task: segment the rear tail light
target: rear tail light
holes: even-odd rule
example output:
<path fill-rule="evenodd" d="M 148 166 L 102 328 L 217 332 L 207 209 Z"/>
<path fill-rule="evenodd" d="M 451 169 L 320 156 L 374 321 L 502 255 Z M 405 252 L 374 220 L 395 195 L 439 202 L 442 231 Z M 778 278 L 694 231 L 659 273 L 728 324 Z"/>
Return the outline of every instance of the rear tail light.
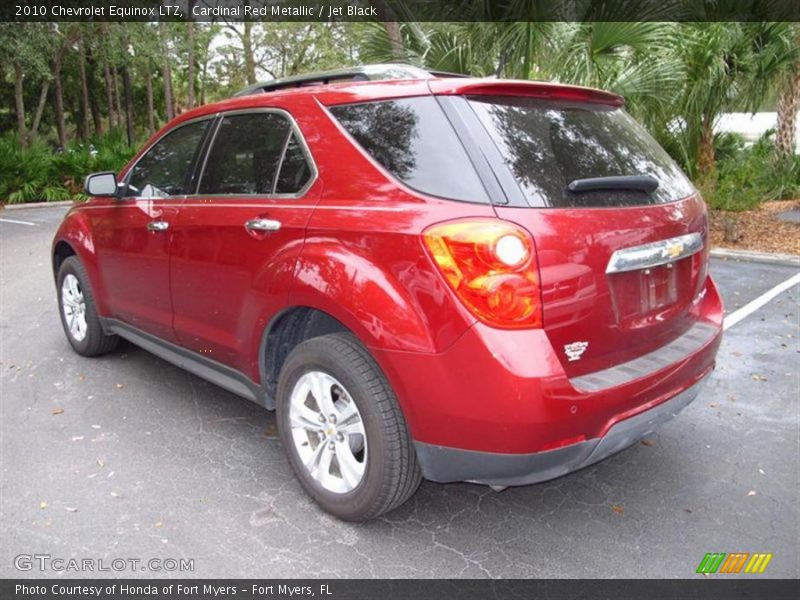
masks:
<path fill-rule="evenodd" d="M 542 326 L 541 293 L 532 237 L 524 229 L 509 222 L 495 219 L 470 219 L 440 223 L 423 231 L 423 241 L 435 263 L 459 298 L 476 317 L 490 326 L 508 329 L 537 328 Z"/>

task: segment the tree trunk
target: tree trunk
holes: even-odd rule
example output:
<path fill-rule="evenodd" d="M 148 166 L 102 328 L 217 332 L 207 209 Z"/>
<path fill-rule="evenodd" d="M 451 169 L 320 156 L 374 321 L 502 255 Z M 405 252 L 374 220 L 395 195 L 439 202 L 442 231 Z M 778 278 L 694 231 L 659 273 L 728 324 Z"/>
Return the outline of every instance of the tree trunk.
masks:
<path fill-rule="evenodd" d="M 200 104 L 203 105 L 206 103 L 206 88 L 208 67 L 209 57 L 209 49 L 210 43 L 205 46 L 203 57 L 203 64 L 201 76 L 200 99 Z"/>
<path fill-rule="evenodd" d="M 397 60 L 402 60 L 404 57 L 404 48 L 399 23 L 395 21 L 388 22 L 384 22 L 383 24 L 385 28 L 389 39 L 392 57 Z"/>
<path fill-rule="evenodd" d="M 84 134 L 88 136 L 90 129 L 90 106 L 88 86 L 86 71 L 86 61 L 83 38 L 78 40 L 78 68 L 81 87 L 81 108 L 83 115 L 83 128 Z"/>
<path fill-rule="evenodd" d="M 46 79 L 42 84 L 39 100 L 30 131 L 29 136 L 31 142 L 36 138 L 46 104 L 50 83 L 50 79 Z"/>
<path fill-rule="evenodd" d="M 134 126 L 133 97 L 132 86 L 129 68 L 127 65 L 122 67 L 122 74 L 125 99 L 125 106 L 127 133 L 128 144 L 133 145 L 135 135 Z"/>
<path fill-rule="evenodd" d="M 779 157 L 787 159 L 791 158 L 794 152 L 797 127 L 798 110 L 800 110 L 800 61 L 794 65 L 793 73 L 787 79 L 781 91 L 778 103 L 777 124 L 775 144 L 777 153 Z"/>
<path fill-rule="evenodd" d="M 62 149 L 66 148 L 67 140 L 65 117 L 64 113 L 63 90 L 61 75 L 62 67 L 62 49 L 57 49 L 54 58 L 54 74 L 55 96 L 56 120 L 59 142 Z"/>
<path fill-rule="evenodd" d="M 104 134 L 104 128 L 102 120 L 101 113 L 95 93 L 93 91 L 90 95 L 90 108 L 94 127 L 94 131 L 96 135 L 100 136 Z"/>
<path fill-rule="evenodd" d="M 113 85 L 111 77 L 111 73 L 110 66 L 107 60 L 104 63 L 104 78 L 106 95 L 109 129 L 113 129 L 116 125 L 114 115 Z"/>
<path fill-rule="evenodd" d="M 167 34 L 165 22 L 159 22 L 159 33 L 161 40 L 163 58 L 162 65 L 162 71 L 164 82 L 164 94 L 166 109 L 166 116 L 168 121 L 174 118 L 175 112 L 172 83 L 170 60 L 167 42 Z"/>
<path fill-rule="evenodd" d="M 702 119 L 700 143 L 698 150 L 698 172 L 701 185 L 712 190 L 715 186 L 716 167 L 714 142 L 713 123 L 713 118 L 705 114 Z"/>
<path fill-rule="evenodd" d="M 244 24 L 244 32 L 242 36 L 242 41 L 245 58 L 245 63 L 247 82 L 248 85 L 252 85 L 256 83 L 255 63 L 252 40 L 252 23 L 247 20 Z"/>
<path fill-rule="evenodd" d="M 114 81 L 112 80 L 111 63 L 109 56 L 109 48 L 111 43 L 108 23 L 100 23 L 102 37 L 104 44 L 104 77 L 106 92 L 109 129 L 112 129 L 119 124 L 119 115 L 115 115 L 114 110 Z"/>
<path fill-rule="evenodd" d="M 194 23 L 191 19 L 192 12 L 192 8 L 195 4 L 195 0 L 189 0 L 188 5 L 188 13 L 190 16 L 187 25 L 187 37 L 188 53 L 187 60 L 188 64 L 187 73 L 188 84 L 187 89 L 187 108 L 190 109 L 194 108 L 195 102 L 195 34 Z"/>
<path fill-rule="evenodd" d="M 146 73 L 147 110 L 148 114 L 148 131 L 149 135 L 153 135 L 156 131 L 155 120 L 155 115 L 153 87 L 153 81 L 152 74 L 148 66 Z"/>
<path fill-rule="evenodd" d="M 116 65 L 112 70 L 112 77 L 115 106 L 115 110 L 117 117 L 118 126 L 122 127 L 122 118 L 123 112 L 122 105 L 122 101 L 119 83 L 119 74 Z"/>
<path fill-rule="evenodd" d="M 23 80 L 24 76 L 21 64 L 14 62 L 15 84 L 15 107 L 17 116 L 18 138 L 19 144 L 24 147 L 28 147 L 28 138 L 25 120 L 25 114 L 23 88 Z"/>
<path fill-rule="evenodd" d="M 94 131 L 96 135 L 100 136 L 104 133 L 104 129 L 99 104 L 97 97 L 97 92 L 98 86 L 95 85 L 96 78 L 94 76 L 97 64 L 93 54 L 91 44 L 86 46 L 86 53 L 88 69 L 88 73 L 87 80 L 90 91 L 89 96 L 91 114 L 94 126 Z"/>
<path fill-rule="evenodd" d="M 65 99 L 66 103 L 66 110 L 68 110 L 72 116 L 72 120 L 75 127 L 76 138 L 81 141 L 85 141 L 88 135 L 88 131 L 86 128 L 86 123 L 82 113 L 81 100 L 78 94 L 67 94 Z"/>

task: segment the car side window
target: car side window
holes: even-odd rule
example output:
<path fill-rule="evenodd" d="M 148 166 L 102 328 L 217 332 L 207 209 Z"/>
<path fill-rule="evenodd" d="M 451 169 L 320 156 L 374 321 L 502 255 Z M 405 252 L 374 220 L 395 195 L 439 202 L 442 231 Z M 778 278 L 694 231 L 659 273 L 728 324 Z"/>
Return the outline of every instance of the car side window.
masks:
<path fill-rule="evenodd" d="M 132 169 L 127 179 L 127 196 L 144 197 L 150 198 L 183 195 L 191 193 L 189 186 L 192 168 L 205 132 L 210 120 L 204 120 L 180 126 L 165 135 L 141 157 Z"/>
<path fill-rule="evenodd" d="M 201 178 L 198 194 L 247 194 L 270 195 L 276 193 L 295 193 L 301 190 L 308 180 L 311 173 L 304 154 L 288 119 L 281 114 L 260 112 L 256 113 L 225 116 L 220 123 Z"/>
<path fill-rule="evenodd" d="M 296 134 L 292 133 L 287 145 L 281 165 L 275 187 L 275 193 L 282 194 L 295 194 L 301 191 L 310 179 L 312 174 L 305 154 Z"/>

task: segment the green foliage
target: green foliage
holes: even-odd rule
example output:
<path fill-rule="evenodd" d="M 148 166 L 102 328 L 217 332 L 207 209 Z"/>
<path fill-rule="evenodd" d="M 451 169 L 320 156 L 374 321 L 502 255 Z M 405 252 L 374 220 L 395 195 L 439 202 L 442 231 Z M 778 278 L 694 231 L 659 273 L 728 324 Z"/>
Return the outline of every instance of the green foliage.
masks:
<path fill-rule="evenodd" d="M 790 160 L 781 160 L 776 157 L 771 139 L 772 132 L 770 132 L 748 148 L 740 136 L 728 134 L 717 136 L 715 142 L 718 164 L 718 179 L 716 189 L 706 193 L 705 198 L 710 207 L 723 210 L 738 211 L 755 209 L 763 201 L 790 199 L 800 197 L 800 156 L 796 155 Z"/>
<path fill-rule="evenodd" d="M 82 187 L 85 176 L 92 172 L 112 170 L 119 171 L 133 155 L 133 149 L 128 147 L 121 132 L 115 131 L 100 139 L 94 139 L 91 144 L 71 144 L 62 153 L 56 153 L 43 143 L 36 143 L 27 148 L 21 148 L 14 136 L 8 135 L 0 138 L 0 198 L 12 203 L 68 200 L 83 200 Z"/>
<path fill-rule="evenodd" d="M 702 22 L 715 3 L 699 3 L 696 22 L 661 22 L 660 6 L 643 0 L 625 0 L 621 3 L 575 2 L 576 15 L 587 17 L 573 22 L 555 22 L 552 3 L 507 0 L 502 9 L 516 18 L 500 22 L 491 2 L 460 3 L 457 23 L 431 5 L 433 19 L 414 23 L 401 0 L 386 0 L 398 18 L 402 48 L 393 47 L 386 22 L 252 22 L 248 24 L 225 21 L 193 23 L 190 36 L 188 23 L 0 23 L 0 184 L 0 200 L 19 202 L 80 196 L 81 183 L 88 172 L 119 169 L 132 153 L 119 129 L 126 126 L 126 100 L 131 101 L 133 136 L 141 136 L 165 121 L 168 110 L 165 90 L 170 86 L 178 114 L 187 108 L 190 89 L 197 103 L 219 100 L 244 87 L 251 78 L 279 77 L 351 65 L 378 62 L 406 62 L 439 70 L 482 76 L 547 80 L 603 88 L 625 96 L 627 110 L 643 123 L 693 179 L 708 182 L 712 204 L 736 208 L 752 206 L 758 193 L 767 198 L 797 195 L 797 159 L 781 165 L 771 158 L 769 139 L 749 148 L 732 136 L 716 136 L 711 148 L 713 126 L 721 112 L 757 109 L 790 91 L 800 64 L 800 24 L 781 22 Z M 65 122 L 68 144 L 63 154 L 52 153 L 60 120 Z M 56 61 L 60 66 L 63 114 L 56 114 Z M 640 22 L 616 22 L 621 10 L 650 17 Z M 35 139 L 29 149 L 20 150 L 10 131 Z M 84 106 L 82 73 L 85 77 L 90 106 Z M 127 98 L 122 72 L 130 76 L 131 88 Z M 24 107 L 24 120 L 17 122 L 16 105 Z M 90 134 L 109 131 L 99 140 Z"/>

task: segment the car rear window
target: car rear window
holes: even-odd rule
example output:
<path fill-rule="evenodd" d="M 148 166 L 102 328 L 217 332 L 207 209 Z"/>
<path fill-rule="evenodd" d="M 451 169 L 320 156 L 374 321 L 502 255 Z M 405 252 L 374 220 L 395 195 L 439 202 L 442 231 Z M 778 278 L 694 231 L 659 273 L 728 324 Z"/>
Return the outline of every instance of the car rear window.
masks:
<path fill-rule="evenodd" d="M 395 177 L 414 189 L 434 196 L 472 202 L 489 203 L 488 196 L 465 150 L 435 98 L 428 96 L 413 98 L 335 106 L 329 110 L 365 151 Z"/>
<path fill-rule="evenodd" d="M 585 207 L 630 206 L 665 203 L 681 199 L 693 193 L 693 186 L 674 161 L 644 129 L 622 109 L 599 105 L 569 104 L 529 98 L 469 97 L 470 103 L 499 149 L 505 162 L 515 177 L 530 204 L 537 207 Z M 614 189 L 573 192 L 568 189 L 570 182 L 580 179 L 648 175 L 659 181 L 656 190 L 649 193 L 639 190 Z"/>

